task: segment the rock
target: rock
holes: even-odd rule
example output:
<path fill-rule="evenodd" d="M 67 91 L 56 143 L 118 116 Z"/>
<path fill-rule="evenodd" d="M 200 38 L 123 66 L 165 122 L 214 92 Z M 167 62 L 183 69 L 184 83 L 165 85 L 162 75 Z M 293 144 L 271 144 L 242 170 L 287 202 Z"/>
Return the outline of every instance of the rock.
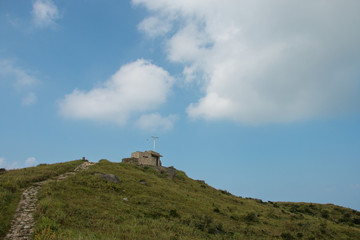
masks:
<path fill-rule="evenodd" d="M 177 170 L 173 167 L 162 167 L 164 166 L 160 167 L 157 169 L 164 173 L 168 175 L 171 179 L 173 179 L 175 175 Z"/>
<path fill-rule="evenodd" d="M 74 171 L 77 172 L 86 170 L 91 166 L 95 164 L 94 162 L 88 162 L 87 160 L 81 164 L 77 167 L 76 167 Z"/>
<path fill-rule="evenodd" d="M 142 179 L 141 181 L 140 179 L 140 184 L 146 185 L 146 181 Z"/>
<path fill-rule="evenodd" d="M 113 182 L 116 183 L 120 183 L 120 181 L 118 177 L 116 175 L 112 174 L 94 173 L 96 174 L 94 175 L 96 175 L 107 181 Z"/>
<path fill-rule="evenodd" d="M 123 198 L 124 201 L 128 201 L 128 198 Z"/>

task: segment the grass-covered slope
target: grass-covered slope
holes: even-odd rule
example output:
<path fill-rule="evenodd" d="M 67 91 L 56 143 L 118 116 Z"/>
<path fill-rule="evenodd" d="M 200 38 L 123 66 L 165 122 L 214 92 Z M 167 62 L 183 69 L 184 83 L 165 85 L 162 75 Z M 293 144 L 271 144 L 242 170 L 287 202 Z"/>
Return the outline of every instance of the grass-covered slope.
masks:
<path fill-rule="evenodd" d="M 80 160 L 62 163 L 52 164 L 42 164 L 36 167 L 31 167 L 22 169 L 12 170 L 7 171 L 5 174 L 0 175 L 0 240 L 4 237 L 9 229 L 11 220 L 14 214 L 22 193 L 27 187 L 29 187 L 36 182 L 42 181 L 51 178 L 69 171 L 73 171 L 75 167 L 83 162 Z"/>
<path fill-rule="evenodd" d="M 160 171 L 154 168 L 102 161 L 85 171 L 59 182 L 50 182 L 42 187 L 39 198 L 37 213 L 37 223 L 35 239 L 214 239 L 360 239 L 360 213 L 351 209 L 330 205 L 299 203 L 275 203 L 232 196 L 228 192 L 214 189 L 203 182 L 190 179 L 182 171 L 177 171 L 173 179 L 168 176 L 165 171 Z M 107 182 L 94 173 L 114 174 L 120 179 L 121 183 Z"/>

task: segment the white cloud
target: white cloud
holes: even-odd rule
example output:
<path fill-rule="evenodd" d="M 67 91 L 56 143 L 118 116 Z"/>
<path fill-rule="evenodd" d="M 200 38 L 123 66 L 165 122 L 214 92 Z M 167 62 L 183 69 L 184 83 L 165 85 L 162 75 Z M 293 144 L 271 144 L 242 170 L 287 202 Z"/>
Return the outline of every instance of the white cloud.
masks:
<path fill-rule="evenodd" d="M 25 166 L 34 166 L 37 162 L 35 158 L 36 157 L 31 157 L 27 158 L 25 162 Z"/>
<path fill-rule="evenodd" d="M 17 161 L 14 161 L 9 164 L 5 159 L 6 158 L 2 158 L 1 156 L 0 161 L 0 168 L 5 168 L 9 170 L 10 169 L 15 169 L 19 168 L 19 165 Z"/>
<path fill-rule="evenodd" d="M 154 113 L 152 114 L 144 114 L 137 120 L 136 125 L 142 129 L 149 131 L 162 131 L 171 130 L 173 127 L 174 123 L 176 120 L 176 116 L 174 115 L 170 115 L 166 117 L 162 117 L 160 114 Z"/>
<path fill-rule="evenodd" d="M 212 120 L 227 119 L 248 124 L 261 124 L 275 122 L 288 122 L 317 117 L 349 110 L 359 109 L 360 73 L 359 59 L 360 53 L 360 32 L 357 27 L 360 23 L 360 16 L 357 11 L 360 7 L 360 2 L 355 0 L 340 2 L 336 0 L 322 1 L 298 1 L 276 0 L 272 1 L 262 0 L 257 1 L 247 0 L 204 1 L 133 0 L 134 4 L 146 7 L 152 14 L 148 19 L 162 19 L 158 26 L 172 26 L 164 37 L 166 44 L 166 52 L 169 60 L 183 64 L 185 81 L 190 82 L 201 76 L 203 95 L 197 102 L 190 104 L 187 110 L 190 117 Z M 151 28 L 156 29 L 157 22 L 153 21 Z M 148 34 L 154 34 L 149 29 Z"/>
<path fill-rule="evenodd" d="M 113 122 L 124 126 L 130 116 L 156 109 L 165 102 L 173 84 L 174 80 L 167 71 L 145 60 L 141 59 L 123 66 L 108 80 L 103 83 L 101 87 L 96 87 L 87 92 L 75 89 L 71 94 L 67 95 L 59 103 L 59 108 L 60 114 L 66 117 L 74 119 L 85 119 L 103 122 Z"/>
<path fill-rule="evenodd" d="M 60 18 L 60 15 L 57 7 L 53 2 L 52 0 L 36 0 L 33 4 L 33 9 L 32 11 L 35 25 L 39 27 L 49 27 L 54 26 L 56 25 L 55 21 Z"/>
<path fill-rule="evenodd" d="M 21 90 L 26 89 L 30 87 L 32 87 L 37 84 L 38 80 L 34 77 L 32 76 L 24 70 L 14 64 L 14 62 L 9 60 L 0 60 L 0 79 L 4 79 L 2 80 L 7 81 L 9 80 L 13 82 L 13 85 L 16 89 Z"/>
<path fill-rule="evenodd" d="M 156 17 L 150 17 L 145 19 L 138 25 L 138 29 L 141 31 L 145 32 L 148 36 L 152 37 L 156 37 L 162 35 L 166 33 L 171 29 L 171 25 L 168 21 L 164 21 L 160 18 Z"/>
<path fill-rule="evenodd" d="M 37 99 L 37 95 L 36 97 L 35 93 L 31 92 L 29 93 L 23 98 L 22 103 L 24 106 L 28 106 L 33 104 L 36 103 Z"/>
<path fill-rule="evenodd" d="M 27 106 L 34 104 L 37 100 L 36 94 L 31 91 L 39 82 L 36 78 L 31 75 L 26 71 L 15 65 L 13 61 L 7 60 L 0 60 L 0 81 L 12 84 L 15 89 L 23 94 L 22 105 Z"/>

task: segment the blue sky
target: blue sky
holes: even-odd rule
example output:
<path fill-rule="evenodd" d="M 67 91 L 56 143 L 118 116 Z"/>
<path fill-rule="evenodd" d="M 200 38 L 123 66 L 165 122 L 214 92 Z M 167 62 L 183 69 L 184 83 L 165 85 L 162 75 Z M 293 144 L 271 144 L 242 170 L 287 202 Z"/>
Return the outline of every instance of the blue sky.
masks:
<path fill-rule="evenodd" d="M 360 210 L 360 113 L 360 30 L 359 1 L 293 1 L 277 0 L 177 1 L 155 0 L 109 1 L 87 0 L 78 1 L 58 0 L 11 1 L 0 0 L 0 167 L 15 168 L 73 160 L 84 156 L 92 162 L 104 158 L 117 162 L 138 150 L 152 149 L 151 135 L 159 136 L 156 150 L 164 155 L 163 164 L 183 170 L 192 178 L 204 180 L 214 187 L 227 190 L 236 195 L 274 201 L 296 201 L 332 203 Z"/>

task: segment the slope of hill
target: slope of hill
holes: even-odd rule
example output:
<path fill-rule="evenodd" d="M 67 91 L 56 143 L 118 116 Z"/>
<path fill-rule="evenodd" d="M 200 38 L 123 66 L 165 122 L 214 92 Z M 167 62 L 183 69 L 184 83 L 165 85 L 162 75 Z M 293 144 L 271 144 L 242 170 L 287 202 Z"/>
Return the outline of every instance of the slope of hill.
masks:
<path fill-rule="evenodd" d="M 42 164 L 36 167 L 31 167 L 22 169 L 12 170 L 0 175 L 0 238 L 3 238 L 6 234 L 10 227 L 10 222 L 14 214 L 22 192 L 29 187 L 35 183 L 57 176 L 66 172 L 71 171 L 83 161 L 77 160 L 63 163 L 52 164 L 50 165 L 46 164 Z"/>
<path fill-rule="evenodd" d="M 36 227 L 33 239 L 286 239 L 360 239 L 360 212 L 353 210 L 329 204 L 265 202 L 255 199 L 236 197 L 226 191 L 218 190 L 208 186 L 205 182 L 188 178 L 184 172 L 171 168 L 159 170 L 151 167 L 143 167 L 129 164 L 113 163 L 103 159 L 97 164 L 84 171 L 59 182 L 54 181 L 44 184 L 40 190 L 38 205 L 36 212 Z M 95 173 L 114 174 L 120 179 L 120 183 L 105 180 Z M 2 211 L 6 214 L 12 213 Z"/>

